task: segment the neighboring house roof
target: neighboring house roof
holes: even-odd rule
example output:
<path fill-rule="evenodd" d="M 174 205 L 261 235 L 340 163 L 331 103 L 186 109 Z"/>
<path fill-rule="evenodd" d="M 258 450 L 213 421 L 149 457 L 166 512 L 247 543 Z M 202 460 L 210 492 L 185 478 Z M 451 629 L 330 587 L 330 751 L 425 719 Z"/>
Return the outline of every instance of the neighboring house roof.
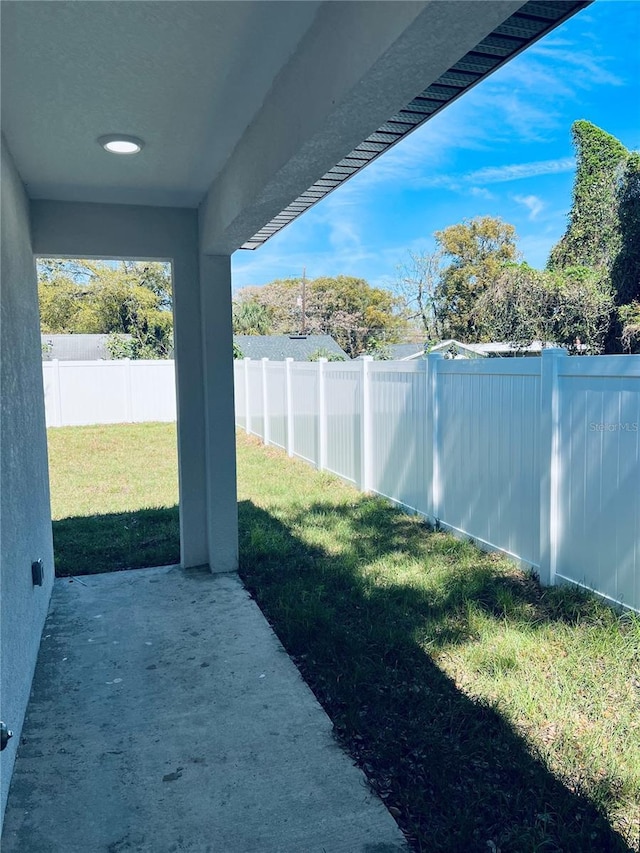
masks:
<path fill-rule="evenodd" d="M 387 347 L 390 360 L 405 360 L 411 358 L 417 358 L 422 356 L 424 352 L 424 345 L 415 343 L 403 343 L 401 344 L 392 344 Z"/>
<path fill-rule="evenodd" d="M 321 335 L 292 336 L 284 335 L 260 336 L 254 335 L 234 335 L 234 341 L 244 357 L 256 360 L 267 358 L 274 361 L 281 361 L 287 358 L 292 358 L 297 361 L 306 361 L 320 349 L 341 356 L 346 360 L 349 360 L 348 356 L 330 335 Z"/>
<path fill-rule="evenodd" d="M 450 354 L 456 358 L 508 357 L 516 355 L 533 356 L 539 356 L 543 349 L 555 345 L 549 342 L 535 341 L 525 347 L 521 347 L 509 342 L 462 343 L 453 339 L 448 339 L 433 346 L 429 352 Z"/>
<path fill-rule="evenodd" d="M 42 358 L 47 361 L 56 359 L 61 360 L 78 360 L 82 361 L 101 360 L 110 360 L 111 356 L 106 345 L 109 335 L 105 334 L 41 334 L 42 348 Z M 129 339 L 132 335 L 121 335 L 122 338 Z"/>

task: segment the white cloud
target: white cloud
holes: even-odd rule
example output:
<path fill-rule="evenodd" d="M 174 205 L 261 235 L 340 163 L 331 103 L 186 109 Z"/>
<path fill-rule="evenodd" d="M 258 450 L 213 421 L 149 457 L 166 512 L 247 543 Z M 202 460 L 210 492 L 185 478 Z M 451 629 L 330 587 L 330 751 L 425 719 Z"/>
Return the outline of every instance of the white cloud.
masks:
<path fill-rule="evenodd" d="M 538 196 L 532 195 L 522 196 L 524 195 L 515 195 L 513 200 L 526 207 L 529 211 L 529 220 L 535 220 L 545 206 L 545 203 Z"/>
<path fill-rule="evenodd" d="M 472 186 L 469 191 L 469 194 L 475 197 L 484 199 L 485 200 L 492 200 L 496 197 L 490 191 L 483 187 Z"/>
<path fill-rule="evenodd" d="M 555 42 L 547 39 L 536 46 L 532 53 L 547 60 L 551 60 L 559 66 L 565 66 L 564 71 L 570 75 L 571 82 L 579 88 L 590 89 L 597 85 L 618 86 L 624 85 L 624 81 L 605 67 L 606 63 L 612 59 L 608 56 L 599 56 L 597 60 L 592 50 L 579 52 L 574 49 L 564 41 L 559 40 Z"/>
<path fill-rule="evenodd" d="M 483 168 L 465 176 L 466 180 L 475 183 L 498 183 L 552 174 L 566 173 L 575 170 L 575 158 L 567 157 L 553 160 L 537 161 L 518 164 L 509 164 L 504 166 Z"/>

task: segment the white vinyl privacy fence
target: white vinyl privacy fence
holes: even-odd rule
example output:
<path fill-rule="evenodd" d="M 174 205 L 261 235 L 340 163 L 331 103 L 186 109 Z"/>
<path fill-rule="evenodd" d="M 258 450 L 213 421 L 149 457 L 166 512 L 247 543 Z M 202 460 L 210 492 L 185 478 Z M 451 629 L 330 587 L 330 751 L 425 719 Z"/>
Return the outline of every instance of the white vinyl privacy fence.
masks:
<path fill-rule="evenodd" d="M 488 548 L 498 549 L 537 571 L 545 584 L 564 580 L 590 587 L 609 599 L 640 611 L 640 356 L 567 357 L 562 350 L 546 350 L 540 358 L 445 360 L 435 355 L 417 362 L 276 362 L 243 360 L 235 362 L 236 423 L 249 432 L 322 470 L 331 471 L 364 491 L 374 492 Z M 173 361 L 121 361 L 43 363 L 47 426 L 146 421 L 173 421 L 177 417 Z"/>
<path fill-rule="evenodd" d="M 46 421 L 47 426 L 83 425 L 128 422 L 161 421 L 176 421 L 176 411 L 174 362 L 168 360 L 132 361 L 125 359 L 109 361 L 57 361 L 43 362 Z"/>
<path fill-rule="evenodd" d="M 298 363 L 243 360 L 235 363 L 236 423 L 245 430 L 322 469 L 333 472 L 364 491 L 374 492 L 490 549 L 497 549 L 538 572 L 544 584 L 566 581 L 592 588 L 607 598 L 640 611 L 640 356 L 568 357 L 563 350 L 544 350 L 542 357 L 447 361 L 437 354 L 415 362 Z"/>

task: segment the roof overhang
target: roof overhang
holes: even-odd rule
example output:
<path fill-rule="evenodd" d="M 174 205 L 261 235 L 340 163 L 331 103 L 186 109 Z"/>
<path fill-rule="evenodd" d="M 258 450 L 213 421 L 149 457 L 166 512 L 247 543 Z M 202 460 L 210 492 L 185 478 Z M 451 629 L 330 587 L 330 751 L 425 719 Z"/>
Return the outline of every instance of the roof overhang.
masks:
<path fill-rule="evenodd" d="M 551 2 L 544 0 L 529 0 L 441 75 L 365 139 L 243 245 L 242 249 L 256 249 L 284 227 L 336 189 L 451 103 L 543 36 L 594 0 Z"/>

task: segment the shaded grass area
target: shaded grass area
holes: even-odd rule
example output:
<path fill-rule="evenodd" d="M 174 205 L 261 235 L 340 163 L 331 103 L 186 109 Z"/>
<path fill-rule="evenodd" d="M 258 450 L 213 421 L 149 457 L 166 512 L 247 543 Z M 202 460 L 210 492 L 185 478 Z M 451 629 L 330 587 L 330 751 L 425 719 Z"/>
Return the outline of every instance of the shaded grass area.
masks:
<path fill-rule="evenodd" d="M 146 423 L 54 428 L 48 430 L 49 460 L 56 576 L 66 576 L 179 563 L 180 558 L 176 434 L 175 424 Z"/>
<path fill-rule="evenodd" d="M 142 509 L 135 512 L 69 517 L 53 522 L 56 577 L 73 576 L 111 571 L 176 564 L 180 562 L 179 529 L 179 512 L 176 506 L 170 508 Z"/>
<path fill-rule="evenodd" d="M 637 849 L 640 782 L 639 702 L 640 622 L 632 615 L 620 616 L 588 594 L 572 588 L 545 589 L 506 561 L 483 553 L 375 500 L 239 435 L 241 575 L 334 722 L 335 731 L 389 807 L 417 851 L 619 851 Z"/>

